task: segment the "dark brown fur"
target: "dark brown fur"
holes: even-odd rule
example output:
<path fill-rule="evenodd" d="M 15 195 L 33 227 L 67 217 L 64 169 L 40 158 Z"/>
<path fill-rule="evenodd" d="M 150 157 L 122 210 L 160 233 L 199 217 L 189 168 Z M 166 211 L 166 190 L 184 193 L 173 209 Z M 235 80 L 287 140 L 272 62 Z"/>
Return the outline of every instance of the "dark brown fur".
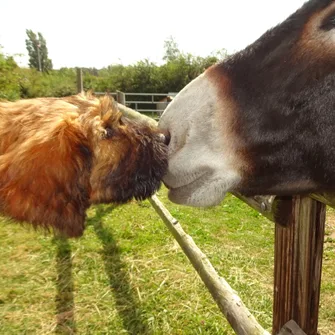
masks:
<path fill-rule="evenodd" d="M 0 102 L 0 213 L 19 221 L 31 223 L 35 227 L 42 227 L 48 230 L 54 229 L 70 237 L 81 236 L 84 230 L 85 212 L 91 203 L 124 203 L 133 198 L 142 199 L 150 196 L 159 188 L 161 179 L 167 169 L 167 150 L 160 133 L 142 122 L 138 122 L 124 118 L 111 98 L 105 96 L 102 100 L 82 95 L 78 95 L 61 99 L 45 98 L 7 102 Z"/>
<path fill-rule="evenodd" d="M 335 120 L 335 51 L 333 37 L 335 26 L 335 0 L 311 0 L 281 24 L 267 32 L 249 47 L 210 69 L 213 80 L 219 83 L 229 81 L 229 97 L 236 104 L 234 135 L 240 145 L 242 173 L 243 177 L 242 183 L 235 190 L 247 195 L 264 194 L 277 194 L 282 195 L 332 191 L 335 187 L 335 151 L 333 147 L 335 140 L 334 124 Z"/>

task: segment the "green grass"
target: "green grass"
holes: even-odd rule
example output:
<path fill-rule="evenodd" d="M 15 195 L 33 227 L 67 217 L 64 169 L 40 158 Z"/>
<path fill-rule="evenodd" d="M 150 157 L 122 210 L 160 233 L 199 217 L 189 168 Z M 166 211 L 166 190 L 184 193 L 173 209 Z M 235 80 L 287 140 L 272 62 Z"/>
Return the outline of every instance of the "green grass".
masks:
<path fill-rule="evenodd" d="M 0 226 L 0 334 L 145 334 L 179 335 L 198 334 L 234 334 L 190 264 L 148 201 L 117 207 L 109 206 L 95 206 L 88 211 L 87 228 L 83 237 L 76 240 L 64 240 L 30 230 L 2 219 Z M 175 205 L 169 202 L 164 188 L 159 197 L 209 258 L 217 270 L 239 294 L 245 303 L 263 326 L 270 331 L 272 316 L 273 256 L 274 228 L 272 223 L 233 196 L 228 196 L 221 206 L 204 210 Z M 332 236 L 335 226 L 331 221 L 327 226 L 320 317 L 320 329 L 323 334 L 334 334 L 335 324 L 335 285 L 333 279 L 335 275 L 335 242 Z M 334 212 L 330 210 L 330 217 L 335 216 Z"/>

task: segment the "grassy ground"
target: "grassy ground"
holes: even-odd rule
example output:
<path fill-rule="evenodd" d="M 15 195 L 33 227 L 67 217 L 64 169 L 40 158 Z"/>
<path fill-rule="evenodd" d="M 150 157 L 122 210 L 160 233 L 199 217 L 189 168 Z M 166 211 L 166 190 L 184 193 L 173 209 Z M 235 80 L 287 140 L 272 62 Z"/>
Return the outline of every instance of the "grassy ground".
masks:
<path fill-rule="evenodd" d="M 145 201 L 141 203 L 136 202 L 115 208 L 111 206 L 95 206 L 89 210 L 85 236 L 77 240 L 63 240 L 54 238 L 2 220 L 0 224 L 0 334 L 131 334 L 183 334 L 234 334 L 184 255 L 149 203 Z M 227 279 L 262 325 L 270 330 L 272 317 L 273 255 L 273 224 L 231 195 L 219 207 L 203 210 L 174 205 L 166 199 L 166 191 L 162 190 L 159 197 L 207 255 L 219 273 Z M 320 317 L 320 329 L 322 334 L 335 334 L 335 235 L 335 212 L 331 210 L 327 224 Z"/>

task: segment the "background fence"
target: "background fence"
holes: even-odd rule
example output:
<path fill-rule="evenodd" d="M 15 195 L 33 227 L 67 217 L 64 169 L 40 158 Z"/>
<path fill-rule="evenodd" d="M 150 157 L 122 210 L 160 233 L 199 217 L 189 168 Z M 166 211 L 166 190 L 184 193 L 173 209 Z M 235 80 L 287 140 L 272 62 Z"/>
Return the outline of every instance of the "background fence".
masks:
<path fill-rule="evenodd" d="M 157 120 L 161 115 L 169 104 L 177 94 L 179 92 L 157 93 L 140 93 L 124 92 L 119 91 L 115 92 L 109 92 L 108 94 L 112 96 L 118 102 L 123 105 L 133 109 L 138 112 L 143 113 L 149 115 Z M 78 68 L 77 71 L 77 93 L 83 92 L 83 76 L 82 69 Z M 106 92 L 93 92 L 97 96 L 101 96 L 106 94 Z"/>
<path fill-rule="evenodd" d="M 115 92 L 109 93 L 111 95 L 120 103 L 139 112 L 150 116 L 156 119 L 158 119 L 172 100 L 176 96 L 177 92 L 161 93 L 140 93 L 124 92 L 119 91 Z M 94 95 L 101 96 L 107 94 L 104 92 L 95 92 Z"/>

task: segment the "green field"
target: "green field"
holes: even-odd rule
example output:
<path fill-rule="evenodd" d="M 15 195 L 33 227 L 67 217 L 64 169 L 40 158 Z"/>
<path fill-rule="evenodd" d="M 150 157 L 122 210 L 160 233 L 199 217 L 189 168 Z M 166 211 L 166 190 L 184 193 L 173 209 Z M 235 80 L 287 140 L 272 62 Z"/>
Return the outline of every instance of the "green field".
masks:
<path fill-rule="evenodd" d="M 76 240 L 63 240 L 8 222 L 4 218 L 0 223 L 0 334 L 146 334 L 193 334 L 234 334 L 190 264 L 148 201 L 143 201 L 118 207 L 108 206 L 95 206 L 88 211 L 87 228 L 83 237 Z M 263 326 L 270 331 L 272 316 L 273 255 L 274 227 L 272 223 L 233 196 L 228 196 L 221 206 L 204 210 L 175 205 L 169 202 L 164 189 L 159 192 L 159 197 L 209 258 L 216 269 L 239 294 L 247 306 Z M 319 328 L 322 334 L 335 334 L 335 211 L 329 210 L 323 269 L 323 277 Z"/>

